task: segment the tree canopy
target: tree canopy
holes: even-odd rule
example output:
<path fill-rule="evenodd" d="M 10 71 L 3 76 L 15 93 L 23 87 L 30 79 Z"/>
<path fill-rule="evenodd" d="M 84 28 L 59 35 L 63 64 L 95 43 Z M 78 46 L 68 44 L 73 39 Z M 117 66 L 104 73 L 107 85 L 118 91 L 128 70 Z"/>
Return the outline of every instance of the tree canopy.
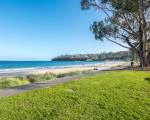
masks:
<path fill-rule="evenodd" d="M 83 10 L 87 10 L 91 8 L 93 8 L 102 12 L 105 14 L 105 19 L 103 20 L 98 21 L 94 21 L 90 28 L 91 28 L 91 30 L 94 34 L 95 35 L 95 39 L 103 41 L 103 40 L 107 40 L 130 50 L 136 52 L 139 57 L 141 67 L 149 66 L 150 64 L 150 51 L 149 47 L 150 41 L 150 0 L 81 0 L 81 7 Z"/>

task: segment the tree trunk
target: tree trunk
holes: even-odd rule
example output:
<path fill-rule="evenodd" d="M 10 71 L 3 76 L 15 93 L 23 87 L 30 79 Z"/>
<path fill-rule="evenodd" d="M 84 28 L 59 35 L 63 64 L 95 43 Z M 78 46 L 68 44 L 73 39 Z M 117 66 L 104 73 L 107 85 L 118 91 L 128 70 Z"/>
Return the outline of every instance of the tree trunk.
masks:
<path fill-rule="evenodd" d="M 142 69 L 144 66 L 144 62 L 143 55 L 141 54 L 139 54 L 139 58 L 140 66 Z"/>
<path fill-rule="evenodd" d="M 139 55 L 140 67 L 142 68 L 146 67 L 150 67 L 150 52 L 148 55 L 141 53 Z"/>
<path fill-rule="evenodd" d="M 149 63 L 147 51 L 147 44 L 146 46 L 147 39 L 146 26 L 146 22 L 144 14 L 144 0 L 139 0 L 139 19 L 140 17 L 139 25 L 140 23 L 139 32 L 139 40 L 140 44 L 139 53 L 140 63 L 140 67 L 145 68 L 143 67 L 148 67 L 149 65 Z"/>
<path fill-rule="evenodd" d="M 148 63 L 148 67 L 150 67 L 150 53 L 149 51 L 147 58 Z"/>

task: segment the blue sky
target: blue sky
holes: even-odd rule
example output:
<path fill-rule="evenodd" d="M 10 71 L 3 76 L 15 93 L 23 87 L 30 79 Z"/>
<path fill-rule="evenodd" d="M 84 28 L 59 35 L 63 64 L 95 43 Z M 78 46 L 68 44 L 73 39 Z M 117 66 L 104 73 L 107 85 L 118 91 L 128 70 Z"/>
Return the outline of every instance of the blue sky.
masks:
<path fill-rule="evenodd" d="M 0 0 L 0 60 L 49 60 L 53 57 L 63 54 L 70 54 L 99 53 L 104 51 L 108 52 L 109 51 L 114 51 L 125 50 L 120 47 L 116 45 L 112 44 L 108 42 L 102 42 L 94 40 L 94 37 L 89 28 L 94 20 L 99 20 L 103 19 L 103 14 L 93 10 L 87 11 L 82 11 L 80 8 L 80 0 Z"/>

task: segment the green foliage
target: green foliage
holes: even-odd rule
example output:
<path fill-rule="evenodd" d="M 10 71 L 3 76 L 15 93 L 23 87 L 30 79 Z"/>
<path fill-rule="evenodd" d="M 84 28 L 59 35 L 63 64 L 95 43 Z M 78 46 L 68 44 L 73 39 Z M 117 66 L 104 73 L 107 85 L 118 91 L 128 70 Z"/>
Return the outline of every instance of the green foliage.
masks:
<path fill-rule="evenodd" d="M 52 59 L 54 61 L 97 61 L 112 60 L 130 60 L 132 56 L 132 54 L 128 51 L 121 51 L 119 52 L 111 52 L 107 53 L 95 54 L 85 54 L 69 55 L 62 55 Z"/>
<path fill-rule="evenodd" d="M 89 9 L 90 8 L 89 4 L 89 0 L 81 0 L 80 5 L 81 3 L 81 8 L 84 9 Z"/>
<path fill-rule="evenodd" d="M 36 90 L 28 92 L 18 95 L 10 97 L 2 98 L 0 100 L 0 120 L 135 120 L 139 119 L 140 120 L 149 120 L 150 118 L 150 76 L 149 72 L 143 72 L 119 71 L 117 72 L 109 72 L 94 76 L 85 78 L 79 81 L 74 81 L 66 83 L 49 88 Z"/>
<path fill-rule="evenodd" d="M 142 67 L 146 67 L 150 66 L 150 50 L 149 45 L 150 35 L 149 37 L 150 31 L 150 17 L 149 12 L 150 8 L 150 4 L 149 0 L 81 0 L 81 7 L 84 11 L 85 10 L 92 8 L 98 10 L 104 14 L 104 19 L 100 21 L 95 21 L 91 26 L 91 31 L 92 31 L 94 35 L 96 40 L 100 40 L 102 41 L 106 40 L 110 42 L 114 43 L 120 46 L 128 49 L 136 53 L 138 56 L 140 62 L 140 66 Z"/>
<path fill-rule="evenodd" d="M 96 41 L 97 40 L 102 40 L 103 42 L 103 38 L 104 38 L 106 34 L 109 35 L 113 34 L 115 31 L 113 28 L 113 26 L 109 25 L 105 25 L 103 21 L 97 22 L 95 21 L 91 27 L 91 31 L 94 33 Z"/>
<path fill-rule="evenodd" d="M 0 89 L 12 87 L 23 85 L 27 84 L 34 83 L 47 80 L 51 80 L 55 78 L 59 78 L 63 77 L 72 76 L 78 75 L 82 73 L 83 74 L 87 74 L 91 72 L 90 70 L 88 71 L 84 71 L 80 72 L 76 71 L 78 72 L 72 72 L 60 74 L 57 75 L 52 73 L 41 74 L 33 75 L 29 75 L 25 77 L 20 76 L 12 77 L 6 77 L 0 78 Z"/>
<path fill-rule="evenodd" d="M 4 78 L 0 78 L 0 89 L 5 88 L 17 86 L 31 83 L 25 78 L 21 77 L 6 77 Z"/>
<path fill-rule="evenodd" d="M 0 89 L 12 87 L 23 85 L 33 83 L 42 81 L 46 80 L 50 80 L 56 77 L 56 75 L 51 73 L 45 73 L 47 74 L 33 75 L 29 75 L 25 77 L 18 76 L 14 77 L 4 77 L 0 78 Z"/>
<path fill-rule="evenodd" d="M 70 76 L 79 75 L 81 73 L 79 72 L 71 72 L 67 73 L 62 73 L 57 75 L 58 78 Z"/>
<path fill-rule="evenodd" d="M 80 74 L 87 74 L 92 73 L 92 70 L 88 70 L 80 72 Z"/>
<path fill-rule="evenodd" d="M 31 83 L 38 82 L 46 80 L 51 80 L 51 79 L 56 77 L 56 75 L 52 73 L 48 73 L 44 74 L 32 75 L 28 75 L 27 78 Z"/>

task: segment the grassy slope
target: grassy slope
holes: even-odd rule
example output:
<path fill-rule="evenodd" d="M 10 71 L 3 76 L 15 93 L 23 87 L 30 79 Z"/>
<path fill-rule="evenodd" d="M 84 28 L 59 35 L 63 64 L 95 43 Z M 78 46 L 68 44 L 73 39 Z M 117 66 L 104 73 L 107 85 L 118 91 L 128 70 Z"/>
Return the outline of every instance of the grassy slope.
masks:
<path fill-rule="evenodd" d="M 81 81 L 75 81 L 55 86 L 51 88 L 37 90 L 21 94 L 16 96 L 5 98 L 0 98 L 0 120 L 52 120 L 50 119 L 59 120 L 77 120 L 81 119 L 86 120 L 94 120 L 98 119 L 109 120 L 130 120 L 134 119 L 149 120 L 150 118 L 150 81 L 144 78 L 150 78 L 150 72 L 133 72 L 125 71 L 123 72 L 109 72 L 99 75 L 92 77 L 85 78 Z"/>

